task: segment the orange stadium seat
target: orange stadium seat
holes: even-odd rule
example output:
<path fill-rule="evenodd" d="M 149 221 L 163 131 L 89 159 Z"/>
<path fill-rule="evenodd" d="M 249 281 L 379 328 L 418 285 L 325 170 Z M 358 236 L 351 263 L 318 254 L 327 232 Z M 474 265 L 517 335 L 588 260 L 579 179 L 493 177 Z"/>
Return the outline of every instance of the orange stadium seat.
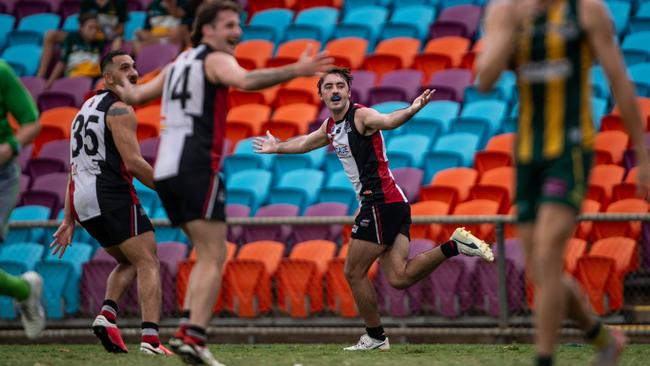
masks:
<path fill-rule="evenodd" d="M 302 103 L 312 104 L 318 106 L 320 105 L 320 98 L 318 92 L 317 85 L 319 78 L 317 75 L 312 77 L 303 77 L 292 80 L 280 87 L 274 102 L 275 107 L 281 107 L 289 104 Z"/>
<path fill-rule="evenodd" d="M 261 135 L 263 131 L 261 130 L 262 124 L 268 120 L 271 113 L 271 109 L 269 106 L 260 104 L 247 104 L 232 108 L 228 112 L 226 120 L 226 138 L 231 141 L 232 146 L 236 146 L 237 142 L 248 137 Z"/>
<path fill-rule="evenodd" d="M 469 195 L 470 188 L 476 183 L 478 175 L 477 171 L 471 168 L 458 167 L 460 168 L 454 168 L 446 169 L 437 173 L 432 180 L 431 185 L 427 186 L 421 188 L 420 195 L 420 200 L 436 200 L 448 203 L 452 210 L 458 202 L 462 202 L 466 200 Z"/>
<path fill-rule="evenodd" d="M 286 65 L 297 61 L 310 44 L 311 48 L 311 53 L 318 53 L 322 45 L 319 41 L 308 39 L 298 39 L 285 42 L 280 45 L 275 56 L 266 62 L 266 67 L 277 67 Z"/>
<path fill-rule="evenodd" d="M 609 295 L 611 300 L 611 292 L 617 292 L 616 285 L 616 263 L 614 259 L 607 257 L 588 255 L 584 255 L 578 259 L 576 267 L 576 278 L 588 294 L 591 305 L 596 313 L 603 315 L 614 309 L 611 301 L 608 308 L 605 307 L 605 293 Z"/>
<path fill-rule="evenodd" d="M 615 201 L 624 199 L 629 198 L 633 198 L 637 197 L 637 190 L 636 183 L 637 181 L 638 167 L 634 166 L 627 174 L 624 182 L 618 184 L 613 187 L 612 199 Z"/>
<path fill-rule="evenodd" d="M 33 155 L 37 156 L 43 144 L 48 143 L 46 142 L 62 139 L 69 139 L 73 122 L 78 111 L 78 109 L 73 107 L 58 107 L 42 112 L 40 118 L 41 130 L 36 138 L 34 142 L 34 148 Z"/>
<path fill-rule="evenodd" d="M 271 279 L 274 277 L 284 252 L 285 246 L 281 243 L 273 241 L 257 241 L 242 246 L 236 259 L 230 262 L 228 270 L 224 275 L 224 284 L 225 302 L 230 309 L 240 317 L 253 317 L 261 313 L 265 313 L 271 310 L 273 302 Z"/>
<path fill-rule="evenodd" d="M 593 228 L 593 221 L 581 221 L 578 222 L 574 236 L 578 238 L 587 240 L 590 239 Z M 596 213 L 600 212 L 601 206 L 600 202 L 590 199 L 584 199 L 582 203 L 580 214 L 589 214 Z"/>
<path fill-rule="evenodd" d="M 515 192 L 515 168 L 506 166 L 492 169 L 484 173 L 481 177 L 479 183 L 472 187 L 469 195 L 470 199 L 487 199 L 499 203 L 499 213 L 506 214 L 510 208 Z"/>
<path fill-rule="evenodd" d="M 623 181 L 625 170 L 623 167 L 611 164 L 595 165 L 591 171 L 591 175 L 589 178 L 589 185 L 586 198 L 594 199 L 602 204 L 605 208 L 608 204 L 612 196 L 613 187 Z"/>
<path fill-rule="evenodd" d="M 595 136 L 594 143 L 594 155 L 595 164 L 613 164 L 620 165 L 623 159 L 623 152 L 627 149 L 629 142 L 629 137 L 625 132 L 613 130 L 600 132 Z"/>
<path fill-rule="evenodd" d="M 601 131 L 616 130 L 626 132 L 623 124 L 622 119 L 618 105 L 615 105 L 610 114 L 607 115 L 602 118 L 601 127 Z M 637 97 L 637 101 L 641 114 L 642 120 L 645 124 L 646 131 L 650 131 L 650 98 L 644 97 Z"/>
<path fill-rule="evenodd" d="M 327 43 L 326 48 L 330 56 L 334 58 L 335 65 L 355 70 L 360 68 L 366 55 L 368 46 L 368 40 L 356 37 L 349 37 L 347 38 L 335 39 Z"/>
<path fill-rule="evenodd" d="M 309 124 L 316 119 L 319 108 L 312 104 L 296 103 L 298 104 L 290 104 L 276 109 L 271 119 L 262 126 L 262 131 L 269 130 L 275 136 L 281 139 L 286 139 L 301 134 L 307 133 Z"/>
<path fill-rule="evenodd" d="M 474 167 L 480 175 L 491 169 L 504 166 L 511 166 L 513 162 L 513 152 L 515 140 L 515 133 L 506 133 L 504 134 L 496 135 L 489 140 L 485 150 L 476 153 L 474 161 Z"/>
<path fill-rule="evenodd" d="M 264 40 L 248 40 L 238 44 L 235 49 L 235 56 L 240 66 L 248 70 L 251 70 L 257 68 L 263 68 L 265 65 L 267 60 L 271 58 L 275 46 L 272 42 Z"/>
<path fill-rule="evenodd" d="M 414 57 L 418 52 L 420 45 L 420 41 L 413 38 L 401 37 L 382 40 L 377 46 L 373 54 L 366 56 L 364 63 L 364 69 L 375 72 L 377 76 L 377 81 L 381 80 L 381 76 L 386 72 L 406 68 L 410 68 L 413 62 Z"/>
<path fill-rule="evenodd" d="M 312 313 L 324 311 L 324 296 L 322 282 L 329 262 L 334 256 L 336 249 L 336 243 L 323 240 L 311 240 L 294 245 L 289 258 L 283 259 L 278 268 L 277 281 L 278 308 L 294 317 L 305 317 Z"/>
<path fill-rule="evenodd" d="M 411 212 L 412 216 L 446 215 L 449 214 L 450 210 L 449 204 L 439 201 L 421 201 L 411 205 Z M 413 224 L 410 231 L 412 239 L 420 238 L 429 239 L 435 242 L 441 241 L 440 235 L 442 231 L 442 224 Z"/>
<path fill-rule="evenodd" d="M 622 278 L 627 274 L 636 271 L 639 265 L 639 251 L 637 241 L 630 238 L 617 236 L 601 239 L 594 242 L 590 251 L 589 254 L 609 257 L 615 260 L 616 264 L 616 271 L 618 276 Z"/>
<path fill-rule="evenodd" d="M 277 85 L 275 86 L 256 91 L 247 91 L 231 88 L 229 94 L 228 99 L 229 108 L 233 108 L 237 106 L 248 104 L 260 104 L 271 105 L 276 96 L 280 87 L 281 86 Z"/>
<path fill-rule="evenodd" d="M 427 82 L 430 78 L 432 74 L 438 71 L 450 68 L 456 68 L 460 67 L 463 55 L 467 52 L 469 48 L 470 40 L 466 38 L 457 36 L 447 36 L 430 40 L 426 45 L 422 53 L 415 56 L 413 64 L 414 69 L 422 71 L 424 74 L 423 82 Z"/>
<path fill-rule="evenodd" d="M 585 240 L 577 238 L 572 238 L 567 241 L 564 256 L 564 268 L 566 272 L 573 274 L 575 273 L 578 259 L 586 253 L 587 246 L 587 242 Z"/>
<path fill-rule="evenodd" d="M 505 231 L 504 235 L 506 239 L 518 237 L 515 224 L 506 224 L 504 230 Z M 508 211 L 507 215 L 512 217 L 516 219 L 517 217 L 517 208 L 515 204 L 513 204 Z"/>
<path fill-rule="evenodd" d="M 268 9 L 275 8 L 285 8 L 292 9 L 296 4 L 297 0 L 255 0 L 248 3 L 248 11 L 250 15 L 252 15 L 257 12 Z"/>
<path fill-rule="evenodd" d="M 160 105 L 151 105 L 135 111 L 137 122 L 137 137 L 139 141 L 149 138 L 158 137 L 160 133 L 161 123 L 161 109 Z"/>
<path fill-rule="evenodd" d="M 471 50 L 464 55 L 461 62 L 461 68 L 469 69 L 473 69 L 475 60 L 477 56 L 482 50 L 484 43 L 482 38 L 476 41 Z"/>
<path fill-rule="evenodd" d="M 453 211 L 453 215 L 473 216 L 480 215 L 498 215 L 499 205 L 496 201 L 484 199 L 475 199 L 458 204 Z M 478 237 L 487 242 L 490 243 L 494 242 L 495 236 L 494 224 L 452 224 L 450 225 L 445 225 L 445 231 L 442 233 L 442 237 L 449 237 L 455 228 L 460 226 L 464 226 Z"/>
<path fill-rule="evenodd" d="M 331 7 L 340 8 L 343 4 L 343 0 L 296 0 L 294 8 L 297 12 L 298 11 L 313 7 Z"/>
<path fill-rule="evenodd" d="M 638 240 L 641 232 L 641 223 L 638 221 L 629 221 L 627 222 L 595 222 L 593 229 L 593 236 L 595 240 L 615 236 L 623 236 Z M 650 206 L 648 204 L 645 200 L 634 198 L 629 198 L 611 203 L 606 210 L 607 213 L 647 213 Z"/>

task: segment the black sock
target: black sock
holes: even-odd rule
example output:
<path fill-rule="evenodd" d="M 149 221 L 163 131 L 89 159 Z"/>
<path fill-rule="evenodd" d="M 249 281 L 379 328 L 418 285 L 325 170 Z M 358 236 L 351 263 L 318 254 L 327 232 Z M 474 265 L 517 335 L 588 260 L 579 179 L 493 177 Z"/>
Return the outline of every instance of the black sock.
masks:
<path fill-rule="evenodd" d="M 370 328 L 366 327 L 367 334 L 372 338 L 378 340 L 383 341 L 387 338 L 385 337 L 383 326 L 379 326 Z"/>
<path fill-rule="evenodd" d="M 190 316 L 191 315 L 190 310 L 182 310 L 181 314 L 181 318 L 185 318 L 189 320 Z"/>
<path fill-rule="evenodd" d="M 552 356 L 544 355 L 537 355 L 536 362 L 536 366 L 552 366 L 553 362 L 553 360 Z"/>
<path fill-rule="evenodd" d="M 459 253 L 457 246 L 457 245 L 453 240 L 449 240 L 441 245 L 440 247 L 443 254 L 446 258 L 450 258 L 458 255 Z"/>
<path fill-rule="evenodd" d="M 597 321 L 593 327 L 585 333 L 585 338 L 588 342 L 592 342 L 598 335 L 603 324 L 599 321 Z"/>

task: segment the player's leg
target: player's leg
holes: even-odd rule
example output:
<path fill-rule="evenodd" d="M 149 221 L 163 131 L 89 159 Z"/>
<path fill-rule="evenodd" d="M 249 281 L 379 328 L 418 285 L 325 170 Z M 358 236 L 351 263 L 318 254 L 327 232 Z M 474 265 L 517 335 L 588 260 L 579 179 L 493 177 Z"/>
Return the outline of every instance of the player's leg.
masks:
<path fill-rule="evenodd" d="M 59 30 L 49 30 L 46 34 L 44 39 L 40 62 L 38 71 L 37 76 L 45 78 L 49 66 L 53 55 L 55 45 L 64 42 L 67 35 L 67 32 Z"/>
<path fill-rule="evenodd" d="M 387 251 L 383 253 L 380 259 L 380 263 L 382 270 L 390 285 L 398 289 L 405 289 L 425 277 L 448 258 L 443 252 L 440 246 L 431 249 L 417 255 L 408 261 L 409 247 L 409 238 L 402 234 L 398 234 L 393 244 Z M 454 253 L 447 254 L 450 256 L 457 255 L 459 250 L 452 248 L 448 249 Z M 442 245 L 450 245 L 448 242 Z"/>

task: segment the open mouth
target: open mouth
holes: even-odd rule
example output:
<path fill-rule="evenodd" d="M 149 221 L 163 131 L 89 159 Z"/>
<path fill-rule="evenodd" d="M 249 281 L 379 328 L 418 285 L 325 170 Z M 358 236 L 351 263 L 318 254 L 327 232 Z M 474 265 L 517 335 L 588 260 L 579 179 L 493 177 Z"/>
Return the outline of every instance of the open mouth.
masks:
<path fill-rule="evenodd" d="M 134 85 L 137 84 L 138 78 L 136 77 L 129 77 L 129 82 Z"/>
<path fill-rule="evenodd" d="M 342 100 L 341 96 L 336 95 L 332 97 L 331 100 L 333 102 L 337 102 Z"/>
<path fill-rule="evenodd" d="M 229 45 L 234 47 L 235 46 L 239 43 L 239 39 L 237 38 L 235 39 L 228 39 L 227 42 Z"/>

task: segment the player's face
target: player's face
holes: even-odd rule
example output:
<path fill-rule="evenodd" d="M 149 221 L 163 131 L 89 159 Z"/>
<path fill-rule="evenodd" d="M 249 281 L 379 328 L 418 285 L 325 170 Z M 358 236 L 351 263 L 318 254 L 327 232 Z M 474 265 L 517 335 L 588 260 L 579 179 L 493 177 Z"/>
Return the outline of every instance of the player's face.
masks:
<path fill-rule="evenodd" d="M 341 76 L 337 74 L 327 74 L 325 77 L 321 86 L 320 93 L 321 99 L 330 111 L 339 111 L 347 107 L 351 94 L 351 92 L 345 79 Z"/>
<path fill-rule="evenodd" d="M 127 55 L 120 55 L 114 57 L 112 61 L 112 66 L 106 76 L 106 83 L 109 85 L 120 85 L 124 82 L 121 80 L 126 80 L 135 86 L 138 80 L 138 72 L 135 66 L 135 63 L 131 56 Z"/>
<path fill-rule="evenodd" d="M 237 12 L 230 10 L 224 10 L 219 12 L 217 19 L 213 24 L 208 27 L 207 32 L 204 30 L 204 34 L 218 50 L 232 54 L 234 54 L 234 50 L 242 35 L 242 30 L 240 26 L 240 20 L 239 15 Z"/>
<path fill-rule="evenodd" d="M 83 39 L 87 41 L 92 41 L 95 37 L 97 33 L 98 29 L 98 21 L 95 19 L 88 19 L 80 28 L 80 33 Z"/>

